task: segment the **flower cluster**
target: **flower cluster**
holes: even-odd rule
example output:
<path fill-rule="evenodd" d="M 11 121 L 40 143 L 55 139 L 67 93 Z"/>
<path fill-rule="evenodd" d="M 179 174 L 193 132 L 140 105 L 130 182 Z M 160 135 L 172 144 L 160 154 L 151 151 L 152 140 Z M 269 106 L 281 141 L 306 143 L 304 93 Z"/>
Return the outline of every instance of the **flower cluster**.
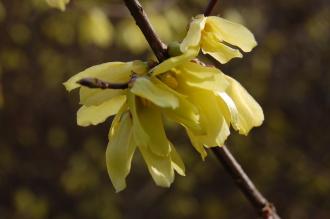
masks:
<path fill-rule="evenodd" d="M 208 155 L 204 148 L 222 146 L 230 133 L 230 125 L 241 134 L 247 135 L 251 128 L 261 125 L 264 118 L 262 109 L 249 93 L 234 79 L 224 74 L 217 68 L 203 64 L 196 58 L 200 51 L 209 54 L 223 64 L 233 58 L 242 56 L 236 46 L 247 52 L 257 45 L 252 33 L 240 25 L 215 16 L 205 17 L 200 15 L 192 20 L 187 35 L 180 45 L 181 54 L 170 58 L 155 66 L 142 61 L 122 62 L 111 62 L 91 67 L 77 74 L 64 83 L 68 91 L 80 87 L 80 101 L 81 107 L 77 113 L 77 123 L 81 126 L 95 125 L 103 122 L 109 117 L 115 115 L 109 133 L 109 141 L 106 152 L 106 160 L 108 172 L 116 191 L 122 191 L 126 186 L 126 178 L 130 171 L 132 158 L 136 149 L 140 151 L 146 163 L 151 176 L 158 186 L 169 187 L 174 179 L 175 171 L 181 175 L 185 175 L 185 166 L 180 156 L 171 142 L 167 138 L 162 118 L 167 118 L 176 122 L 185 128 L 194 148 L 198 151 L 203 159 Z M 119 89 L 98 89 L 82 86 L 77 82 L 85 78 L 96 78 L 103 81 L 115 84 L 127 83 L 127 88 Z"/>

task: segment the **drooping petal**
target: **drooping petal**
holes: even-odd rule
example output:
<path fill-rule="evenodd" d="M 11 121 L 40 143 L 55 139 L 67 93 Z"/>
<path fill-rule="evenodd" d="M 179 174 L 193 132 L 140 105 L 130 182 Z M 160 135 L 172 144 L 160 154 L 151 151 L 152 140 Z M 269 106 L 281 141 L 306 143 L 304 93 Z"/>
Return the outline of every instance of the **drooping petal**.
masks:
<path fill-rule="evenodd" d="M 205 160 L 205 158 L 207 155 L 207 153 L 202 142 L 200 142 L 198 138 L 195 137 L 195 134 L 188 129 L 186 129 L 188 135 L 191 142 L 193 146 L 197 151 L 198 152 L 200 153 L 202 159 Z"/>
<path fill-rule="evenodd" d="M 214 32 L 220 40 L 221 39 L 228 43 L 236 46 L 240 48 L 245 52 L 250 52 L 257 44 L 253 34 L 245 27 L 243 25 L 236 23 L 230 21 L 219 17 L 213 16 L 209 16 L 211 17 L 207 17 L 207 24 L 208 24 L 215 30 Z"/>
<path fill-rule="evenodd" d="M 77 123 L 79 126 L 83 126 L 96 125 L 103 122 L 109 117 L 117 113 L 122 106 L 125 102 L 126 100 L 126 96 L 124 95 L 120 95 L 102 103 L 102 104 L 95 106 L 83 106 L 78 110 L 77 115 Z"/>
<path fill-rule="evenodd" d="M 156 79 L 152 79 L 144 77 L 141 77 L 136 79 L 132 88 L 131 87 L 131 92 L 139 96 L 149 100 L 155 104 L 161 107 L 169 107 L 174 109 L 174 108 L 178 107 L 179 103 L 178 98 L 171 92 Z"/>
<path fill-rule="evenodd" d="M 138 108 L 138 115 L 141 126 L 145 132 L 146 133 L 147 133 L 149 137 L 146 143 L 146 145 L 141 145 L 143 146 L 147 146 L 150 148 L 151 152 L 159 156 L 168 156 L 171 150 L 170 144 L 168 140 L 164 129 L 164 125 L 162 119 L 161 112 L 156 107 L 152 106 L 143 106 L 145 107 Z"/>
<path fill-rule="evenodd" d="M 177 66 L 179 66 L 184 63 L 189 61 L 197 56 L 199 52 L 199 48 L 191 48 L 182 54 L 182 55 L 169 58 L 153 68 L 149 72 L 150 75 L 155 76 L 166 72 L 169 71 Z"/>
<path fill-rule="evenodd" d="M 133 61 L 125 63 L 121 62 L 112 62 L 104 63 L 99 65 L 93 66 L 73 76 L 68 80 L 64 83 L 63 83 L 67 90 L 70 91 L 81 86 L 82 85 L 75 83 L 83 78 L 91 77 L 92 78 L 96 78 L 113 83 L 127 82 L 130 78 L 133 70 L 134 73 L 141 74 L 146 73 L 147 69 L 146 63 L 139 61 Z"/>
<path fill-rule="evenodd" d="M 238 111 L 238 117 L 237 128 L 240 134 L 247 135 L 251 128 L 261 125 L 264 119 L 264 116 L 262 108 L 260 106 L 241 84 L 234 79 L 228 76 L 226 76 L 230 84 L 226 92 L 231 98 L 234 102 Z"/>
<path fill-rule="evenodd" d="M 115 188 L 116 192 L 120 192 L 126 188 L 126 178 L 130 171 L 131 167 L 131 163 L 136 146 L 133 139 L 132 134 L 132 122 L 128 111 L 123 114 L 117 115 L 119 121 L 116 121 L 120 124 L 113 123 L 109 133 L 109 142 L 106 151 L 106 161 L 108 173 L 113 184 Z"/>
<path fill-rule="evenodd" d="M 206 134 L 200 135 L 189 130 L 194 136 L 194 140 L 207 147 L 212 147 L 216 146 L 223 145 L 225 141 L 230 134 L 229 127 L 225 119 L 220 107 L 216 104 L 218 100 L 218 96 L 212 92 L 200 89 L 194 89 L 194 92 L 190 93 L 189 100 L 199 109 L 200 113 L 200 122 L 202 129 L 206 131 Z M 210 103 L 214 103 L 210 107 Z"/>
<path fill-rule="evenodd" d="M 170 144 L 171 146 L 171 152 L 170 154 L 172 165 L 175 171 L 179 174 L 183 176 L 185 176 L 185 166 L 180 156 L 172 144 Z"/>
<path fill-rule="evenodd" d="M 133 121 L 133 135 L 135 143 L 140 146 L 145 146 L 147 145 L 149 140 L 149 136 L 144 129 L 141 124 L 140 118 L 138 114 L 138 109 L 142 107 L 142 103 L 139 100 L 133 93 L 129 92 L 127 94 L 127 100 L 129 109 L 132 115 Z"/>
<path fill-rule="evenodd" d="M 189 29 L 186 36 L 182 42 L 180 46 L 180 48 L 182 52 L 186 52 L 190 47 L 195 47 L 199 45 L 201 37 L 202 30 L 204 29 L 206 19 L 203 15 L 199 15 L 194 18 L 190 24 Z"/>
<path fill-rule="evenodd" d="M 224 116 L 228 125 L 229 124 L 231 123 L 234 129 L 237 130 L 238 128 L 238 111 L 234 102 L 228 94 L 224 92 L 218 92 L 219 99 L 218 103 Z"/>
<path fill-rule="evenodd" d="M 141 153 L 147 165 L 149 171 L 152 177 L 156 184 L 156 185 L 164 187 L 170 187 L 171 184 L 174 180 L 174 172 L 170 155 L 166 156 L 159 156 L 151 152 L 149 148 L 143 147 L 139 147 Z"/>
<path fill-rule="evenodd" d="M 222 43 L 217 39 L 215 38 L 214 33 L 210 32 L 206 32 L 203 34 L 202 43 L 202 51 L 204 54 L 208 54 L 210 55 L 222 64 L 224 64 L 234 58 L 240 58 L 243 56 L 242 55 L 238 49 L 234 49 Z"/>

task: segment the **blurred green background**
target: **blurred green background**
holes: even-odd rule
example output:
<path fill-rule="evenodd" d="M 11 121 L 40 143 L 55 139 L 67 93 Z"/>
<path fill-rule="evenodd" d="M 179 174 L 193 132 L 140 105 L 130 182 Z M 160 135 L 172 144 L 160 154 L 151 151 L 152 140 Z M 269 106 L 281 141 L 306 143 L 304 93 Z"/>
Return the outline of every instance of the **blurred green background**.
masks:
<path fill-rule="evenodd" d="M 111 121 L 96 127 L 81 128 L 76 125 L 75 116 L 78 105 L 77 93 L 68 94 L 61 83 L 74 74 L 90 66 L 109 61 L 126 61 L 134 59 L 146 59 L 152 56 L 143 37 L 121 1 L 103 0 L 72 0 L 65 13 L 49 8 L 43 0 L 0 0 L 0 219 L 81 219 L 170 218 L 176 219 L 191 218 L 215 219 L 222 218 L 255 218 L 255 212 L 211 153 L 204 162 L 192 148 L 182 128 L 171 125 L 168 129 L 168 134 L 182 155 L 187 167 L 186 177 L 177 176 L 174 184 L 168 189 L 156 187 L 152 181 L 140 156 L 136 153 L 131 173 L 128 179 L 128 189 L 116 195 L 107 174 L 105 163 L 105 150 L 107 142 L 107 134 Z M 244 0 L 220 1 L 213 13 L 244 24 L 256 35 L 259 46 L 241 59 L 236 59 L 220 68 L 240 81 L 263 107 L 266 120 L 260 128 L 254 129 L 248 137 L 233 134 L 228 141 L 229 147 L 259 188 L 276 206 L 282 218 L 319 219 L 330 219 L 330 76 L 329 68 L 330 54 L 330 5 L 328 0 Z M 207 3 L 206 0 L 141 1 L 164 42 L 182 39 L 190 17 L 201 12 Z"/>

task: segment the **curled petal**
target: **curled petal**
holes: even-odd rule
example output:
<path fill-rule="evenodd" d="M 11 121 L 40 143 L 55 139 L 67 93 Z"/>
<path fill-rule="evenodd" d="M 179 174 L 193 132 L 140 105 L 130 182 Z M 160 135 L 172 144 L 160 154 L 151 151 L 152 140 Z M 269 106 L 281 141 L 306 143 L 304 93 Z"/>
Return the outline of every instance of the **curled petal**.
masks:
<path fill-rule="evenodd" d="M 188 32 L 186 36 L 182 42 L 180 46 L 180 48 L 182 52 L 186 52 L 190 47 L 195 47 L 199 46 L 200 41 L 202 32 L 203 28 L 204 29 L 206 18 L 202 15 L 198 15 L 200 16 L 195 17 L 190 24 Z"/>
<path fill-rule="evenodd" d="M 251 128 L 261 125 L 264 119 L 264 116 L 262 108 L 260 106 L 241 84 L 234 79 L 228 76 L 226 76 L 230 84 L 226 92 L 231 98 L 234 102 L 238 111 L 238 121 L 236 127 L 240 134 L 247 135 Z"/>
<path fill-rule="evenodd" d="M 245 27 L 243 25 L 236 23 L 230 21 L 219 17 L 213 16 L 209 16 L 211 17 L 207 17 L 207 24 L 209 24 L 213 30 L 216 30 L 214 32 L 217 36 L 219 40 L 222 40 L 228 43 L 236 46 L 240 48 L 245 52 L 250 52 L 257 44 L 253 34 Z"/>
<path fill-rule="evenodd" d="M 229 127 L 225 119 L 220 107 L 216 104 L 218 100 L 218 96 L 212 92 L 200 89 L 198 92 L 197 88 L 194 93 L 191 93 L 189 97 L 191 102 L 199 109 L 200 115 L 200 123 L 202 128 L 206 133 L 201 135 L 194 133 L 190 130 L 190 136 L 194 134 L 194 141 L 207 147 L 212 147 L 220 145 L 223 145 L 225 141 L 230 134 Z M 210 107 L 209 103 L 216 103 Z"/>
<path fill-rule="evenodd" d="M 214 33 L 208 32 L 210 33 L 204 33 L 202 43 L 202 51 L 204 54 L 208 54 L 210 55 L 218 61 L 223 64 L 227 63 L 229 61 L 234 58 L 240 58 L 243 56 L 242 55 L 238 49 L 234 49 L 222 43 L 218 40 L 215 38 Z"/>
<path fill-rule="evenodd" d="M 117 193 L 118 192 L 126 188 L 126 178 L 130 171 L 131 167 L 131 163 L 136 146 L 133 139 L 132 134 L 132 122 L 129 113 L 125 112 L 126 113 L 116 115 L 116 121 L 113 121 L 113 123 L 109 133 L 109 142 L 106 151 L 106 161 L 108 173 Z"/>
<path fill-rule="evenodd" d="M 77 123 L 79 126 L 83 126 L 96 125 L 103 122 L 109 117 L 118 113 L 119 109 L 122 107 L 126 100 L 126 96 L 125 95 L 121 95 L 107 101 L 106 101 L 99 105 L 95 106 L 83 106 L 78 110 L 77 115 Z"/>
<path fill-rule="evenodd" d="M 234 129 L 237 130 L 238 128 L 238 111 L 235 104 L 231 98 L 227 93 L 223 92 L 218 92 L 219 100 L 219 102 L 218 103 L 222 111 L 227 123 L 229 124 L 231 123 Z"/>
<path fill-rule="evenodd" d="M 174 170 L 172 166 L 172 162 L 171 157 L 170 155 L 166 156 L 159 156 L 153 153 L 148 149 L 150 148 L 143 147 L 139 147 L 141 153 L 147 165 L 149 172 L 151 175 L 156 184 L 156 185 L 164 187 L 170 187 L 171 184 L 174 180 Z"/>

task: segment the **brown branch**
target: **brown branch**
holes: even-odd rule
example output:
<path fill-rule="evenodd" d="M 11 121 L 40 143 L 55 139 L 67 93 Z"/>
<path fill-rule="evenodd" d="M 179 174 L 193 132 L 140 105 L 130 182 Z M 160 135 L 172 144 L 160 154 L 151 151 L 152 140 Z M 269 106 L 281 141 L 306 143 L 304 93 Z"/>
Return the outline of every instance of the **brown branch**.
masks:
<path fill-rule="evenodd" d="M 90 88 L 108 89 L 126 89 L 129 87 L 129 83 L 111 83 L 104 81 L 101 80 L 96 78 L 84 78 L 78 81 L 77 82 L 77 83 L 83 86 Z"/>
<path fill-rule="evenodd" d="M 212 148 L 212 150 L 225 169 L 231 176 L 234 180 L 239 188 L 251 203 L 258 212 L 260 216 L 265 219 L 281 219 L 276 213 L 275 209 L 272 204 L 265 199 L 262 194 L 258 191 L 253 183 L 249 178 L 235 159 L 229 150 L 224 146 Z M 138 0 L 124 0 L 125 3 L 135 20 L 137 24 L 143 33 L 153 51 L 160 62 L 165 60 L 168 56 L 166 46 L 158 37 L 154 31 L 141 5 Z M 210 15 L 217 1 L 218 0 L 210 0 L 210 1 L 204 13 L 205 17 L 206 16 Z"/>
<path fill-rule="evenodd" d="M 206 16 L 209 16 L 214 8 L 218 0 L 210 0 L 204 12 L 205 17 Z"/>
<path fill-rule="evenodd" d="M 232 178 L 236 184 L 245 196 L 250 202 L 258 213 L 258 215 L 265 219 L 280 219 L 276 212 L 274 205 L 269 202 L 259 191 L 251 180 L 244 171 L 240 165 L 226 146 L 218 147 L 211 148 L 212 151 L 223 166 L 226 171 Z"/>
<path fill-rule="evenodd" d="M 157 58 L 160 62 L 165 60 L 168 56 L 167 51 L 167 47 L 159 38 L 156 34 L 147 16 L 138 0 L 124 0 L 125 3 L 131 14 L 134 18 L 136 23 L 139 27 L 144 35 L 150 46 Z"/>

